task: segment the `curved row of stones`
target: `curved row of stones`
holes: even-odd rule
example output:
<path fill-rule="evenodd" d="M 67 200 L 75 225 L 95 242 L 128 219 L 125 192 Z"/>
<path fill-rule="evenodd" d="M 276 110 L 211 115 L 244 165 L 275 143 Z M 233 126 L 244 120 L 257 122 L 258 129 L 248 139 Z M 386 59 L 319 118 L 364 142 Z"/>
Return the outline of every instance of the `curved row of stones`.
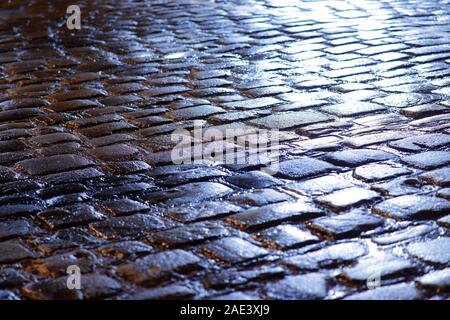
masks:
<path fill-rule="evenodd" d="M 63 14 L 70 1 L 59 1 L 51 6 L 45 0 L 1 2 L 0 7 L 0 299 L 48 299 L 59 298 L 90 299 L 153 299 L 176 298 L 213 299 L 440 299 L 448 296 L 450 285 L 450 59 L 450 7 L 435 1 L 323 1 L 152 1 L 148 3 L 126 0 L 106 4 L 82 2 L 82 31 L 67 31 Z M 193 129 L 195 119 L 207 128 L 281 129 L 281 164 L 275 177 L 258 170 L 265 164 L 240 165 L 209 163 L 171 165 L 170 153 L 174 145 L 169 136 L 177 128 Z M 68 290 L 66 268 L 72 264 L 82 268 L 82 290 Z M 380 287 L 368 290 L 368 281 L 378 274 Z"/>

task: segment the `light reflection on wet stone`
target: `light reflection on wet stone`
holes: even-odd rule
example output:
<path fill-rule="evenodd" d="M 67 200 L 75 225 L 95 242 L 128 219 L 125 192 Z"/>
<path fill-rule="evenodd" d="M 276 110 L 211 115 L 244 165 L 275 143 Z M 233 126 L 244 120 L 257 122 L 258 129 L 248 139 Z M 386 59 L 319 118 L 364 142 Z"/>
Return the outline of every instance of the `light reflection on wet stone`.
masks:
<path fill-rule="evenodd" d="M 198 2 L 181 0 L 153 1 L 151 5 L 132 0 L 85 4 L 81 32 L 68 32 L 56 17 L 65 17 L 66 1 L 48 2 L 34 0 L 1 2 L 0 26 L 0 225 L 0 299 L 331 299 L 440 299 L 448 297 L 448 266 L 450 132 L 449 98 L 448 8 L 433 0 L 423 5 L 401 1 L 397 3 L 361 1 L 357 3 L 254 0 L 245 3 L 235 0 Z M 260 171 L 268 162 L 222 164 L 207 160 L 193 164 L 173 165 L 169 153 L 176 144 L 170 137 L 175 129 L 193 130 L 195 122 L 223 133 L 228 129 L 279 129 L 282 147 L 279 170 L 272 176 Z M 85 279 L 82 291 L 69 291 L 66 286 L 65 267 L 69 264 L 80 265 Z M 379 272 L 382 286 L 368 291 L 366 280 Z"/>

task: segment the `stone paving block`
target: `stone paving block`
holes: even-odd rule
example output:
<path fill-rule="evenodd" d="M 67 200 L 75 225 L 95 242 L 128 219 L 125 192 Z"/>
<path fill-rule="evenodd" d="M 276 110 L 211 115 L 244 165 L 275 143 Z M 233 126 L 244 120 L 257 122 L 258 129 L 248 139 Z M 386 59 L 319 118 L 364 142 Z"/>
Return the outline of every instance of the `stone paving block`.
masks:
<path fill-rule="evenodd" d="M 158 288 L 149 289 L 145 289 L 135 293 L 128 298 L 131 300 L 167 300 L 190 299 L 196 295 L 196 291 L 186 286 L 177 284 L 172 284 L 167 286 Z"/>
<path fill-rule="evenodd" d="M 446 113 L 449 109 L 444 106 L 436 104 L 427 104 L 425 105 L 414 106 L 410 107 L 401 109 L 400 112 L 403 115 L 415 118 L 419 118 L 427 116 L 431 116 L 442 113 Z"/>
<path fill-rule="evenodd" d="M 309 232 L 292 225 L 281 225 L 276 227 L 270 228 L 258 233 L 254 236 L 256 240 L 258 240 L 263 243 L 266 247 L 274 249 L 285 249 L 299 247 L 314 243 L 319 241 L 319 238 L 313 235 Z"/>
<path fill-rule="evenodd" d="M 325 157 L 325 160 L 337 165 L 342 166 L 354 167 L 372 162 L 376 162 L 390 160 L 398 158 L 393 154 L 379 150 L 365 149 L 347 149 L 349 150 L 339 151 L 330 154 Z"/>
<path fill-rule="evenodd" d="M 9 205 L 1 205 L 0 208 L 0 217 L 11 217 L 16 216 L 29 215 L 34 214 L 38 212 L 42 209 L 42 206 L 38 204 L 13 204 Z"/>
<path fill-rule="evenodd" d="M 355 168 L 353 175 L 356 178 L 366 182 L 371 182 L 390 179 L 405 175 L 412 173 L 412 171 L 408 169 L 401 167 L 395 167 L 385 164 L 370 164 Z"/>
<path fill-rule="evenodd" d="M 78 137 L 74 135 L 69 133 L 65 133 L 61 132 L 62 133 L 56 133 L 48 134 L 40 136 L 33 137 L 30 141 L 38 146 L 44 146 L 51 145 L 57 143 L 67 142 L 72 141 L 81 141 Z"/>
<path fill-rule="evenodd" d="M 107 239 L 114 239 L 130 237 L 136 237 L 144 234 L 149 231 L 156 231 L 172 226 L 164 222 L 160 217 L 149 214 L 135 214 L 130 216 L 118 217 L 110 218 L 103 221 L 95 222 L 89 225 L 91 230 L 96 236 Z"/>
<path fill-rule="evenodd" d="M 422 288 L 432 289 L 436 291 L 448 291 L 450 288 L 450 267 L 445 269 L 441 270 L 430 273 L 418 278 L 417 282 Z"/>
<path fill-rule="evenodd" d="M 44 111 L 38 108 L 20 108 L 22 109 L 4 111 L 0 111 L 0 122 L 23 120 L 25 120 L 35 118 L 45 115 Z"/>
<path fill-rule="evenodd" d="M 2 128 L 2 130 L 0 133 L 0 141 L 10 140 L 12 139 L 19 138 L 23 138 L 30 137 L 31 135 L 30 131 L 26 129 L 22 128 L 17 128 L 11 127 L 13 128 Z"/>
<path fill-rule="evenodd" d="M 372 241 L 378 244 L 383 245 L 388 245 L 403 241 L 405 241 L 416 238 L 420 236 L 425 235 L 432 232 L 436 230 L 436 228 L 432 226 L 428 225 L 416 225 L 418 226 L 413 226 L 397 231 L 379 235 L 372 238 Z"/>
<path fill-rule="evenodd" d="M 403 130 L 401 131 L 384 131 L 380 133 L 376 133 L 361 135 L 347 139 L 345 143 L 353 148 L 360 148 L 376 144 L 378 144 L 405 138 L 415 134 L 414 132 L 411 132 Z"/>
<path fill-rule="evenodd" d="M 428 217 L 438 217 L 447 213 L 450 208 L 450 201 L 436 197 L 419 195 L 407 195 L 393 198 L 384 201 L 378 204 L 373 207 L 373 212 L 392 218 L 400 220 L 419 219 L 424 219 Z"/>
<path fill-rule="evenodd" d="M 77 142 L 67 142 L 65 143 L 64 143 L 52 145 L 38 149 L 37 148 L 38 153 L 42 155 L 43 156 L 52 156 L 60 154 L 72 154 L 77 153 L 81 151 L 81 145 Z"/>
<path fill-rule="evenodd" d="M 76 248 L 82 246 L 87 246 L 100 245 L 104 242 L 98 238 L 93 236 L 86 231 L 82 229 L 78 228 L 68 228 L 64 229 L 58 230 L 49 236 L 41 237 L 35 237 L 31 242 L 39 251 L 48 254 L 60 250 L 66 250 L 72 248 Z"/>
<path fill-rule="evenodd" d="M 203 202 L 196 204 L 172 207 L 164 210 L 164 214 L 177 221 L 184 222 L 192 222 L 204 220 L 217 218 L 233 214 L 242 210 L 242 208 L 231 203 L 226 201 L 203 201 Z"/>
<path fill-rule="evenodd" d="M 105 115 L 94 116 L 92 117 L 86 118 L 69 121 L 68 121 L 66 125 L 71 128 L 82 128 L 94 126 L 102 124 L 120 121 L 125 119 L 121 116 L 116 114 L 107 114 Z"/>
<path fill-rule="evenodd" d="M 261 299 L 257 294 L 253 293 L 251 293 L 235 291 L 231 293 L 212 297 L 209 298 L 209 300 L 223 300 L 234 301 L 238 300 L 242 301 L 249 300 L 256 300 Z"/>
<path fill-rule="evenodd" d="M 33 228 L 27 220 L 2 220 L 0 223 L 0 241 L 6 240 L 8 239 L 26 235 L 33 232 L 32 231 Z"/>
<path fill-rule="evenodd" d="M 450 265 L 450 237 L 441 237 L 436 239 L 424 242 L 419 242 L 410 244 L 405 250 L 412 256 L 432 264 Z"/>
<path fill-rule="evenodd" d="M 350 102 L 348 103 L 334 105 L 323 107 L 320 110 L 324 112 L 343 117 L 348 117 L 355 116 L 368 113 L 372 113 L 380 111 L 385 110 L 385 107 L 375 104 L 364 102 Z"/>
<path fill-rule="evenodd" d="M 421 169 L 431 169 L 449 164 L 450 164 L 450 152 L 444 151 L 428 151 L 425 152 L 408 156 L 402 158 L 401 161 L 407 165 Z"/>
<path fill-rule="evenodd" d="M 80 182 L 87 180 L 104 176 L 104 173 L 92 167 L 82 169 L 67 171 L 65 172 L 49 174 L 42 177 L 42 179 L 50 183 L 57 184 L 63 183 Z"/>
<path fill-rule="evenodd" d="M 348 237 L 348 238 L 356 236 L 365 231 L 373 229 L 383 224 L 383 219 L 376 216 L 364 213 L 363 210 L 354 210 L 348 213 L 336 216 L 326 217 L 315 219 L 306 223 L 307 226 L 315 233 L 320 235 L 326 239 L 339 239 Z"/>
<path fill-rule="evenodd" d="M 113 134 L 113 133 L 126 131 L 135 129 L 136 127 L 129 123 L 121 121 L 116 121 L 114 122 L 104 123 L 100 124 L 90 127 L 78 129 L 78 132 L 87 137 L 99 137 Z"/>
<path fill-rule="evenodd" d="M 83 293 L 84 299 L 99 299 L 109 297 L 114 295 L 122 290 L 121 284 L 112 278 L 101 274 L 91 273 L 93 274 L 85 274 L 83 277 L 83 286 L 81 290 Z"/>
<path fill-rule="evenodd" d="M 254 120 L 250 120 L 249 124 L 260 126 L 270 129 L 291 129 L 320 122 L 326 122 L 330 118 L 320 113 L 316 113 L 304 111 L 297 111 L 299 112 L 280 113 L 271 115 Z"/>
<path fill-rule="evenodd" d="M 293 179 L 300 179 L 320 174 L 329 172 L 336 169 L 336 167 L 324 161 L 312 158 L 308 158 L 304 157 L 304 158 L 289 160 L 281 162 L 276 166 L 279 168 L 274 168 L 276 175 L 281 177 Z"/>
<path fill-rule="evenodd" d="M 264 256 L 268 254 L 268 251 L 247 241 L 237 237 L 227 237 L 211 242 L 201 247 L 202 252 L 209 257 L 210 257 L 224 263 L 233 264 L 240 263 L 259 258 Z"/>
<path fill-rule="evenodd" d="M 49 157 L 43 158 L 39 158 L 26 160 L 19 162 L 16 166 L 19 170 L 23 170 L 32 175 L 41 175 L 54 173 L 62 171 L 81 168 L 93 165 L 94 163 L 90 160 L 81 156 L 68 154 L 69 155 L 57 155 Z"/>
<path fill-rule="evenodd" d="M 0 299 L 437 299 L 447 299 L 448 288 L 445 257 L 449 227 L 450 67 L 447 8 L 435 0 L 422 4 L 404 1 L 372 7 L 345 3 L 250 1 L 247 7 L 228 1 L 153 1 L 151 5 L 130 6 L 129 1 L 87 2 L 82 8 L 97 18 L 83 20 L 83 33 L 60 32 L 61 22 L 37 0 L 21 1 L 0 5 L 15 14 L 2 15 L 0 22 L 0 247 Z M 238 154 L 234 163 L 206 158 L 194 163 L 173 164 L 171 152 L 178 143 L 171 135 L 180 128 L 187 139 L 183 146 L 194 146 L 193 130 L 200 126 L 205 134 L 202 144 Z M 253 161 L 244 156 L 245 143 L 257 143 L 261 132 L 281 130 L 275 157 L 279 157 L 279 168 L 261 154 Z M 86 281 L 82 290 L 67 290 L 64 266 L 80 261 Z M 208 135 L 210 129 L 222 134 L 235 133 L 240 139 L 224 146 Z M 383 269 L 382 286 L 369 291 L 364 278 Z"/>
<path fill-rule="evenodd" d="M 239 110 L 245 110 L 252 109 L 261 108 L 273 105 L 282 102 L 281 100 L 271 97 L 263 97 L 261 98 L 260 98 L 231 102 L 225 104 L 226 107 Z"/>
<path fill-rule="evenodd" d="M 375 99 L 374 102 L 391 107 L 400 108 L 412 107 L 418 105 L 431 103 L 437 100 L 438 98 L 437 96 L 429 94 L 411 93 L 398 93 L 396 94 L 392 94 L 382 98 Z"/>
<path fill-rule="evenodd" d="M 265 280 L 276 279 L 284 276 L 285 272 L 283 268 L 279 267 L 265 267 L 261 268 L 258 268 L 242 271 L 233 270 L 233 271 L 209 273 L 204 277 L 205 285 L 210 288 L 214 288 L 218 289 L 225 288 L 228 286 L 241 286 L 254 281 L 260 281 Z"/>
<path fill-rule="evenodd" d="M 124 161 L 109 163 L 108 166 L 112 171 L 113 173 L 120 174 L 128 174 L 141 173 L 147 171 L 151 169 L 151 166 L 147 163 L 143 161 L 137 160 L 133 161 Z"/>
<path fill-rule="evenodd" d="M 105 91 L 97 89 L 87 88 L 83 88 L 85 89 L 78 89 L 60 93 L 55 94 L 49 97 L 52 101 L 56 102 L 60 101 L 64 101 L 80 99 L 88 99 L 97 97 L 106 96 L 107 94 Z"/>
<path fill-rule="evenodd" d="M 437 221 L 438 223 L 439 224 L 448 228 L 450 228 L 450 215 L 448 215 L 443 217 Z"/>
<path fill-rule="evenodd" d="M 152 191 L 156 189 L 156 188 L 152 181 L 142 182 L 138 182 L 128 181 L 128 184 L 126 180 L 124 182 L 116 185 L 111 185 L 96 193 L 95 196 L 99 198 L 106 198 L 114 196 L 129 195 L 139 193 Z"/>
<path fill-rule="evenodd" d="M 107 136 L 95 138 L 90 139 L 89 142 L 91 144 L 95 147 L 101 147 L 117 143 L 133 141 L 137 139 L 136 138 L 128 134 L 121 133 L 118 133 Z"/>
<path fill-rule="evenodd" d="M 81 300 L 83 297 L 82 293 L 78 290 L 71 290 L 67 288 L 67 277 L 62 277 L 55 279 L 47 279 L 41 282 L 30 283 L 22 288 L 23 295 L 28 298 L 34 300 L 58 300 L 56 299 L 65 300 Z"/>
<path fill-rule="evenodd" d="M 239 205 L 257 206 L 261 206 L 280 202 L 292 200 L 291 196 L 285 193 L 280 192 L 273 189 L 253 189 L 255 190 L 248 191 L 230 196 L 227 199 L 232 202 Z"/>
<path fill-rule="evenodd" d="M 169 116 L 178 119 L 184 120 L 191 119 L 195 119 L 207 117 L 215 114 L 227 112 L 225 110 L 219 107 L 218 107 L 206 105 L 204 106 L 198 106 L 187 108 L 180 109 L 169 113 Z"/>
<path fill-rule="evenodd" d="M 92 206 L 82 204 L 80 205 L 74 205 L 61 208 L 54 209 L 50 209 L 39 213 L 37 216 L 48 228 L 53 230 L 56 229 L 76 226 L 86 224 L 97 221 L 103 220 L 105 217 L 100 213 L 95 210 Z"/>
<path fill-rule="evenodd" d="M 251 172 L 239 174 L 234 176 L 228 177 L 226 180 L 230 183 L 239 187 L 244 188 L 253 188 L 260 189 L 280 185 L 283 183 L 281 181 L 273 177 L 272 176 L 261 171 L 251 171 Z"/>
<path fill-rule="evenodd" d="M 156 193 L 147 195 L 142 199 L 152 202 L 159 202 L 167 199 L 166 203 L 174 205 L 184 204 L 194 202 L 199 202 L 207 200 L 212 198 L 216 198 L 227 195 L 232 192 L 232 189 L 222 184 L 214 182 L 197 182 L 183 185 L 166 191 L 156 192 Z"/>
<path fill-rule="evenodd" d="M 347 300 L 416 300 L 423 299 L 423 294 L 412 284 L 408 284 L 398 284 L 386 286 L 379 287 L 372 290 L 354 294 L 349 296 L 344 299 Z"/>
<path fill-rule="evenodd" d="M 215 124 L 221 124 L 228 123 L 236 121 L 242 121 L 258 117 L 260 115 L 265 115 L 270 114 L 270 110 L 254 110 L 250 111 L 229 111 L 225 113 L 222 113 L 211 116 L 207 120 Z"/>
<path fill-rule="evenodd" d="M 286 188 L 305 194 L 315 195 L 319 195 L 355 186 L 352 182 L 343 179 L 333 175 L 328 175 L 321 177 L 312 179 L 301 182 L 295 182 L 287 184 Z"/>
<path fill-rule="evenodd" d="M 223 226 L 209 221 L 199 222 L 171 229 L 160 231 L 152 234 L 150 237 L 151 242 L 163 247 L 177 247 L 204 242 L 204 241 L 217 238 L 224 237 L 229 235 L 229 230 Z"/>
<path fill-rule="evenodd" d="M 126 144 L 114 144 L 108 146 L 98 147 L 89 152 L 92 156 L 100 160 L 107 161 L 121 161 L 136 160 L 139 156 L 139 150 Z"/>
<path fill-rule="evenodd" d="M 66 281 L 66 277 L 62 277 L 55 279 L 46 280 L 42 282 L 29 285 L 23 288 L 24 294 L 31 299 L 46 300 L 52 300 L 56 299 L 69 300 L 90 299 L 96 299 L 105 298 L 114 294 L 120 291 L 120 285 L 113 279 L 104 275 L 94 274 L 85 275 L 85 286 L 80 290 L 71 290 L 67 288 Z"/>
<path fill-rule="evenodd" d="M 147 128 L 165 124 L 172 123 L 171 119 L 156 115 L 152 115 L 152 116 L 143 117 L 132 120 L 131 122 L 135 125 L 141 128 Z"/>
<path fill-rule="evenodd" d="M 440 197 L 444 198 L 448 200 L 450 199 L 450 188 L 442 188 L 444 189 L 440 189 L 437 193 L 437 196 Z"/>
<path fill-rule="evenodd" d="M 327 293 L 327 276 L 320 273 L 312 273 L 304 275 L 289 276 L 275 283 L 267 285 L 266 294 L 274 299 L 298 300 L 307 299 L 305 300 L 323 299 Z"/>
<path fill-rule="evenodd" d="M 11 291 L 7 290 L 0 290 L 0 300 L 20 300 L 18 296 Z"/>
<path fill-rule="evenodd" d="M 139 255 L 137 256 L 147 255 L 153 252 L 153 248 L 145 243 L 138 241 L 125 241 L 121 242 L 116 242 L 109 244 L 104 245 L 96 249 L 101 255 L 106 256 L 112 256 L 116 257 L 121 260 L 128 257 L 132 255 Z"/>
<path fill-rule="evenodd" d="M 438 133 L 433 134 L 426 134 L 407 138 L 395 141 L 389 143 L 389 147 L 390 146 L 403 151 L 413 152 L 414 151 L 420 151 L 424 148 L 433 148 L 445 146 L 450 144 L 450 135 Z"/>
<path fill-rule="evenodd" d="M 189 91 L 189 88 L 185 86 L 179 85 L 172 85 L 174 86 L 156 87 L 155 87 L 151 89 L 145 90 L 139 93 L 144 97 L 154 97 L 163 95 L 180 93 L 184 92 Z"/>
<path fill-rule="evenodd" d="M 343 243 L 335 244 L 319 250 L 293 256 L 282 260 L 282 263 L 292 268 L 304 270 L 316 270 L 327 267 L 331 267 L 337 265 L 350 263 L 367 254 L 367 246 L 358 242 L 345 242 Z"/>
<path fill-rule="evenodd" d="M 62 254 L 59 254 L 45 258 L 35 260 L 26 267 L 33 271 L 42 276 L 47 277 L 55 277 L 62 276 L 67 274 L 67 268 L 72 265 L 77 265 L 80 269 L 82 273 L 88 273 L 93 272 L 96 263 L 95 256 L 88 251 L 79 250 L 79 251 L 70 252 Z"/>
<path fill-rule="evenodd" d="M 11 241 L 0 242 L 0 263 L 3 264 L 17 261 L 25 259 L 33 258 L 35 255 L 19 241 L 15 240 L 9 240 Z"/>
<path fill-rule="evenodd" d="M 7 288 L 16 288 L 21 286 L 27 282 L 27 278 L 20 272 L 12 268 L 3 268 L 0 272 L 0 288 L 4 289 Z"/>
<path fill-rule="evenodd" d="M 4 141 L 0 141 L 0 152 L 2 153 L 14 151 L 21 151 L 26 149 L 26 146 L 22 141 L 18 140 L 8 140 Z"/>
<path fill-rule="evenodd" d="M 216 168 L 207 167 L 205 168 L 198 168 L 190 170 L 183 172 L 181 172 L 175 176 L 171 176 L 167 177 L 158 184 L 164 186 L 174 186 L 191 182 L 207 180 L 216 178 L 225 177 L 228 175 L 226 173 Z"/>
<path fill-rule="evenodd" d="M 318 208 L 313 205 L 300 200 L 296 202 L 286 202 L 278 203 L 247 210 L 236 214 L 226 218 L 226 221 L 240 228 L 247 229 L 261 228 L 262 227 L 273 225 L 286 221 L 305 220 L 317 217 L 323 215 L 323 212 Z"/>
<path fill-rule="evenodd" d="M 176 249 L 177 250 L 166 251 L 146 256 L 130 263 L 121 265 L 118 270 L 121 276 L 137 284 L 151 287 L 160 283 L 170 278 L 172 272 L 188 273 L 197 272 L 202 269 L 200 258 L 193 254 L 187 251 Z"/>
<path fill-rule="evenodd" d="M 415 193 L 420 191 L 420 184 L 419 180 L 415 178 L 405 177 L 400 177 L 393 180 L 387 182 L 379 183 L 372 185 L 372 189 L 376 190 L 384 195 L 394 196 L 398 196 L 410 194 Z"/>
<path fill-rule="evenodd" d="M 339 274 L 337 278 L 345 283 L 352 284 L 366 284 L 370 278 L 379 275 L 381 280 L 400 277 L 408 274 L 412 274 L 416 273 L 416 266 L 411 261 L 391 255 L 380 255 L 382 256 L 370 257 L 362 259 L 354 266 L 345 268 L 342 273 Z"/>
<path fill-rule="evenodd" d="M 450 167 L 446 168 L 437 169 L 420 175 L 419 174 L 419 179 L 423 180 L 431 184 L 436 185 L 443 187 L 449 187 L 450 185 Z"/>
<path fill-rule="evenodd" d="M 143 203 L 126 198 L 113 201 L 108 201 L 97 205 L 101 210 L 110 215 L 115 216 L 119 216 L 128 215 L 145 211 L 151 208 Z"/>
<path fill-rule="evenodd" d="M 341 211 L 354 206 L 360 205 L 360 204 L 373 201 L 379 198 L 379 194 L 373 191 L 358 187 L 352 187 L 333 192 L 333 193 L 319 197 L 314 201 L 324 206 L 329 208 L 334 211 Z"/>

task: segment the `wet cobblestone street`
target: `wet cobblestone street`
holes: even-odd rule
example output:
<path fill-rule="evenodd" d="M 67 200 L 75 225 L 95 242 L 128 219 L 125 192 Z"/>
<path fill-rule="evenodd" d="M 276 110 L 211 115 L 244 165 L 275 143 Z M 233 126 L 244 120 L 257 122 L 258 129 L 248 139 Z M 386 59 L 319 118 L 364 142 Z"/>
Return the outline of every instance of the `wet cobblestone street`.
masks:
<path fill-rule="evenodd" d="M 15 0 L 0 2 L 0 299 L 449 299 L 450 284 L 450 1 L 367 1 L 239 0 L 66 1 Z M 232 164 L 209 161 L 193 164 L 173 164 L 170 156 L 175 144 L 169 135 L 177 129 L 193 129 L 194 121 L 222 132 L 231 128 L 280 130 L 280 170 L 273 176 L 259 170 L 267 164 Z M 81 6 L 81 31 L 66 28 L 66 7 L 72 4 Z M 78 265 L 82 274 L 80 291 L 67 289 L 67 266 Z"/>

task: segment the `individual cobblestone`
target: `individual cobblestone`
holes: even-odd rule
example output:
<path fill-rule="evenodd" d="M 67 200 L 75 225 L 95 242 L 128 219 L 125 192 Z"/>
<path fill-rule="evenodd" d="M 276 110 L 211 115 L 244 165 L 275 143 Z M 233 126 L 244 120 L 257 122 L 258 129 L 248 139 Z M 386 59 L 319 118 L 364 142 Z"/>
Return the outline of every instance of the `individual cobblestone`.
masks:
<path fill-rule="evenodd" d="M 331 267 L 336 265 L 350 263 L 363 256 L 367 253 L 367 249 L 365 245 L 357 242 L 346 242 L 334 245 L 315 251 L 304 254 L 291 257 L 284 260 L 283 263 L 290 267 L 302 270 L 316 270 L 327 267 Z"/>
<path fill-rule="evenodd" d="M 372 215 L 368 215 L 356 210 L 355 210 L 348 213 L 336 216 L 320 218 L 307 222 L 307 226 L 317 233 L 324 236 L 324 238 L 335 239 L 350 237 L 359 235 L 360 233 L 377 227 L 383 224 L 383 220 L 382 219 Z"/>
<path fill-rule="evenodd" d="M 31 258 L 35 255 L 21 243 L 15 240 L 11 240 L 9 241 L 1 242 L 0 245 L 1 250 L 0 259 L 0 263 L 4 263 L 13 262 L 29 258 Z"/>
<path fill-rule="evenodd" d="M 380 279 L 386 279 L 399 277 L 416 273 L 416 266 L 410 261 L 391 255 L 385 255 L 378 257 L 371 257 L 362 259 L 354 266 L 346 268 L 337 278 L 346 283 L 355 284 L 357 285 L 368 282 L 366 281 L 375 275 L 380 275 Z"/>
<path fill-rule="evenodd" d="M 318 208 L 302 201 L 296 202 L 283 202 L 260 207 L 260 208 L 251 209 L 238 213 L 226 218 L 226 221 L 241 228 L 248 229 L 257 228 L 291 220 L 304 220 L 323 215 L 323 212 Z"/>
<path fill-rule="evenodd" d="M 412 284 L 397 284 L 395 285 L 385 286 L 373 289 L 365 292 L 359 293 L 346 297 L 345 300 L 419 300 L 423 297 L 420 291 Z"/>
<path fill-rule="evenodd" d="M 396 158 L 395 155 L 382 151 L 377 150 L 365 149 L 356 149 L 354 150 L 350 150 L 340 151 L 333 153 L 329 154 L 326 158 L 326 160 L 337 165 L 343 166 L 354 167 L 368 163 L 388 160 Z"/>
<path fill-rule="evenodd" d="M 171 271 L 184 272 L 192 272 L 201 269 L 200 260 L 198 257 L 189 252 L 177 249 L 178 250 L 167 251 L 147 256 L 143 258 L 139 259 L 132 263 L 119 266 L 119 271 L 120 275 L 138 284 L 143 284 L 149 286 L 153 286 L 167 280 L 171 275 Z"/>
<path fill-rule="evenodd" d="M 329 172 L 335 168 L 334 166 L 326 162 L 312 158 L 298 158 L 300 159 L 289 160 L 280 163 L 277 175 L 282 177 L 294 179 L 298 179 L 305 178 L 311 176 Z"/>
<path fill-rule="evenodd" d="M 224 263 L 234 264 L 244 262 L 261 257 L 270 253 L 266 250 L 238 237 L 228 237 L 222 239 L 216 240 L 207 244 L 202 247 L 202 251 L 208 256 L 217 260 Z"/>
<path fill-rule="evenodd" d="M 419 278 L 417 281 L 420 286 L 433 289 L 437 291 L 447 291 L 450 287 L 450 269 L 446 267 L 446 269 L 441 270 L 430 273 Z"/>
<path fill-rule="evenodd" d="M 1 1 L 0 11 L 0 299 L 420 299 L 448 299 L 450 121 L 449 5 L 435 0 L 420 1 L 285 1 L 253 0 L 193 1 L 183 0 L 151 1 L 119 0 L 108 3 L 81 1 L 82 30 L 69 30 L 63 22 L 70 1 Z M 170 153 L 177 144 L 170 135 L 181 128 L 189 146 L 198 138 L 191 136 L 197 126 L 226 134 L 227 130 L 250 130 L 253 143 L 263 129 L 280 129 L 279 168 L 261 159 L 256 163 L 227 163 L 205 159 L 199 163 L 173 164 Z M 79 263 L 83 273 L 82 290 L 68 290 L 66 266 Z M 366 288 L 368 278 L 380 273 L 381 287 L 371 290 Z M 242 140 L 222 147 L 226 150 L 243 150 Z"/>
<path fill-rule="evenodd" d="M 348 188 L 334 192 L 328 195 L 322 196 L 317 198 L 316 202 L 331 209 L 335 211 L 341 211 L 354 206 L 367 202 L 371 202 L 379 197 L 378 193 L 373 191 L 358 187 L 351 187 L 353 188 Z"/>
<path fill-rule="evenodd" d="M 383 201 L 373 207 L 373 211 L 382 215 L 398 219 L 422 219 L 428 216 L 437 216 L 444 215 L 450 208 L 450 201 L 435 197 L 430 196 L 408 195 L 398 197 Z"/>
<path fill-rule="evenodd" d="M 272 298 L 281 299 L 292 299 L 296 300 L 303 299 L 321 299 L 325 297 L 327 293 L 327 278 L 325 275 L 318 273 L 313 273 L 309 274 L 292 276 L 287 277 L 280 281 L 270 285 L 267 290 L 267 294 Z"/>
<path fill-rule="evenodd" d="M 408 240 L 416 238 L 422 235 L 424 235 L 436 230 L 433 226 L 427 225 L 416 225 L 418 226 L 413 226 L 397 231 L 392 232 L 387 234 L 382 234 L 373 238 L 373 242 L 383 245 L 389 245 L 394 243 Z"/>
<path fill-rule="evenodd" d="M 450 260 L 450 250 L 448 250 L 450 246 L 450 237 L 442 237 L 440 238 L 425 242 L 420 242 L 411 244 L 406 248 L 407 252 L 413 256 L 423 260 L 430 263 L 434 263 L 439 264 L 448 265 Z"/>
<path fill-rule="evenodd" d="M 261 232 L 256 235 L 256 239 L 260 241 L 268 247 L 271 248 L 276 248 L 285 249 L 299 247 L 303 246 L 319 241 L 318 238 L 307 231 L 302 230 L 292 225 L 282 225 L 267 229 Z"/>

